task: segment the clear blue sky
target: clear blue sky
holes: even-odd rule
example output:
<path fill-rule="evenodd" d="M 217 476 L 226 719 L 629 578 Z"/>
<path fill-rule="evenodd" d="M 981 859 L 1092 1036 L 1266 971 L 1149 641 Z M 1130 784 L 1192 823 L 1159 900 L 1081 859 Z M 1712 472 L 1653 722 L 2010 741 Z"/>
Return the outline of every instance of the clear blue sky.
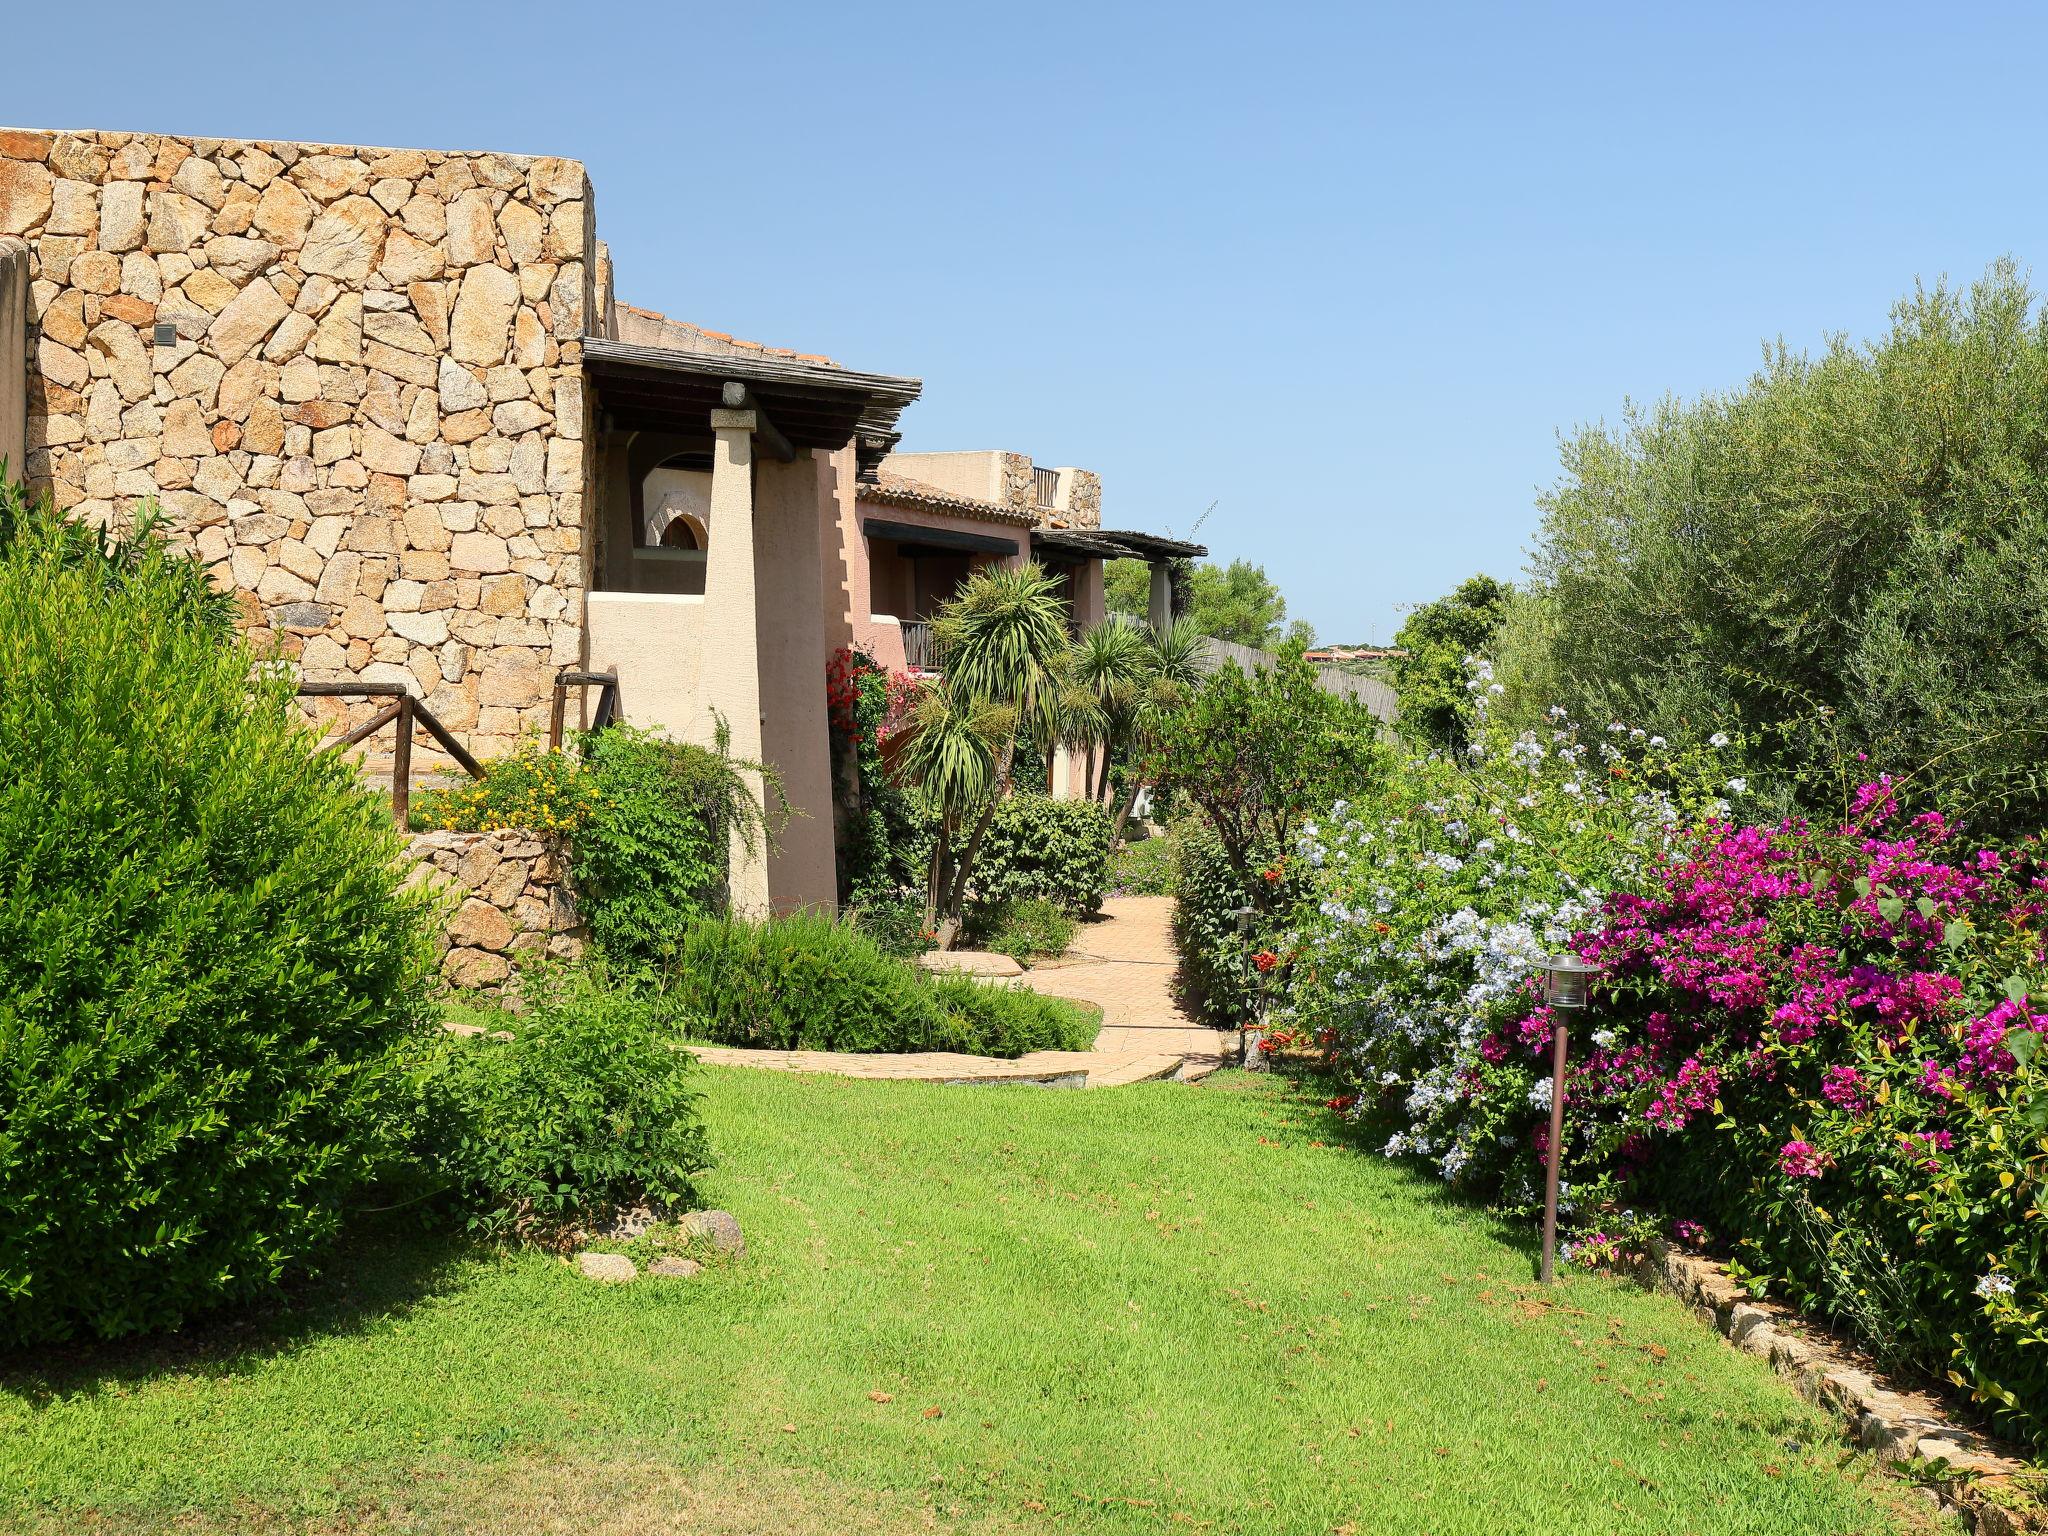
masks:
<path fill-rule="evenodd" d="M 1739 383 L 1769 336 L 1807 347 L 1834 330 L 1869 336 L 1916 277 L 1973 277 L 2002 253 L 2033 267 L 2048 235 L 2048 107 L 2040 85 L 2048 18 L 2041 6 L 1297 5 L 453 5 L 31 7 L 10 20 L 9 122 L 555 154 L 587 161 L 624 298 L 717 328 L 927 380 L 906 421 L 909 448 L 1004 447 L 1101 471 L 1112 525 L 1184 532 L 1215 501 L 1202 535 L 1218 556 L 1260 560 L 1325 639 L 1388 638 L 1402 611 L 1474 571 L 1518 572 L 1561 431 L 1638 399 Z"/>

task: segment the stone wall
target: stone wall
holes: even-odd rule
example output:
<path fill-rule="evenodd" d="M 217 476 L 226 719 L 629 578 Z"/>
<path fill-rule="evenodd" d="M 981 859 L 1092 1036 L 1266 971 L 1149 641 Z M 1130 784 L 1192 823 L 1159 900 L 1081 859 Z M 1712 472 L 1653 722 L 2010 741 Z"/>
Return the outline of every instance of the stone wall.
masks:
<path fill-rule="evenodd" d="M 1087 529 L 1101 527 L 1101 480 L 1099 474 L 1090 470 L 1076 469 L 1071 472 L 1071 484 L 1064 513 L 1066 524 L 1071 527 Z"/>
<path fill-rule="evenodd" d="M 516 831 L 469 833 L 439 831 L 412 835 L 407 850 L 419 863 L 413 881 L 431 881 L 448 888 L 457 905 L 446 927 L 440 972 L 450 986 L 495 989 L 507 981 L 515 956 L 538 951 L 557 958 L 574 958 L 582 952 L 584 934 L 559 854 L 538 838 Z"/>
<path fill-rule="evenodd" d="M 561 159 L 96 133 L 0 130 L 0 235 L 23 236 L 30 250 L 27 478 L 73 515 L 102 522 L 158 497 L 170 528 L 243 592 L 248 625 L 259 644 L 275 639 L 311 679 L 406 681 L 479 754 L 505 749 L 524 727 L 543 727 L 554 670 L 580 664 L 584 564 L 582 530 L 591 423 L 579 364 L 591 311 L 592 200 L 582 165 Z"/>

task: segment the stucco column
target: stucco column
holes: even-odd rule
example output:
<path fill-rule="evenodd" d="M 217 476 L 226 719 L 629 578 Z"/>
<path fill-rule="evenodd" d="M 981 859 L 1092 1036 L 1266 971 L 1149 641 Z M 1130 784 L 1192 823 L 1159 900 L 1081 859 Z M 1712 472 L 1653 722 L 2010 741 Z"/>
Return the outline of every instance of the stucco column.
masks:
<path fill-rule="evenodd" d="M 757 420 L 752 410 L 713 409 L 710 420 L 715 433 L 705 585 L 700 694 L 702 705 L 693 735 L 704 745 L 712 743 L 721 720 L 729 731 L 729 749 L 733 758 L 757 763 L 763 758 L 755 558 L 752 434 Z M 765 852 L 757 839 L 751 848 L 737 827 L 731 842 L 729 890 L 731 910 L 735 916 L 757 919 L 769 914 L 769 893 Z M 748 770 L 743 777 L 757 799 L 764 792 L 760 772 Z"/>
<path fill-rule="evenodd" d="M 1162 559 L 1154 559 L 1149 567 L 1150 581 L 1148 614 L 1151 625 L 1156 633 L 1163 634 L 1172 624 L 1172 590 L 1168 563 Z"/>

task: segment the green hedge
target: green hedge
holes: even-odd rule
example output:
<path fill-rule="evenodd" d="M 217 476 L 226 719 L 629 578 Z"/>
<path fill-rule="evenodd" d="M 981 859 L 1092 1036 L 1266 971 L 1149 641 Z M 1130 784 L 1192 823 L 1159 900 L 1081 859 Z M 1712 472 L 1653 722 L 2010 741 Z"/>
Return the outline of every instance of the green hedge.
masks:
<path fill-rule="evenodd" d="M 969 889 L 969 912 L 1023 899 L 1055 902 L 1071 916 L 1084 917 L 1098 911 L 1109 883 L 1112 823 L 1109 814 L 1093 802 L 1057 799 L 1043 794 L 1019 793 L 999 802 L 975 863 Z M 914 826 L 907 828 L 893 859 L 897 879 L 908 888 L 922 890 L 937 830 L 938 814 L 922 797 L 911 797 Z"/>
<path fill-rule="evenodd" d="M 389 813 L 343 754 L 321 751 L 297 709 L 289 676 L 265 670 L 211 619 L 193 563 L 154 545 L 84 550 L 76 532 L 6 491 L 8 542 L 0 557 L 0 1049 L 0 1345 L 171 1327 L 196 1311 L 265 1293 L 314 1256 L 356 1189 L 386 1166 L 399 1141 L 399 1048 L 420 1032 L 432 959 L 432 898 L 402 889 L 407 870 Z"/>
<path fill-rule="evenodd" d="M 825 916 L 805 913 L 760 923 L 718 918 L 699 922 L 686 932 L 670 977 L 669 996 L 696 1038 L 734 1046 L 872 1052 L 947 1050 L 1012 1057 L 1036 1049 L 1084 1049 L 1092 1044 L 1098 1021 L 1069 1003 L 1028 992 L 927 975 L 881 951 L 863 932 Z"/>

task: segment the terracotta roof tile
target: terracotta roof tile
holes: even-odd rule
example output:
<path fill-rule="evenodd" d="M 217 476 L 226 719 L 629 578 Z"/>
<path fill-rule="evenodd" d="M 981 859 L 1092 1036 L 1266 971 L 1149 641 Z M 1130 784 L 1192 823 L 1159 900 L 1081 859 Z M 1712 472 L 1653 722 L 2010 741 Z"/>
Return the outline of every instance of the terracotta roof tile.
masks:
<path fill-rule="evenodd" d="M 741 351 L 756 352 L 833 367 L 839 366 L 833 359 L 819 354 L 799 353 L 793 349 L 773 346 L 672 318 L 660 312 L 616 300 L 616 308 L 657 325 L 678 328 L 710 342 L 719 343 Z"/>
<path fill-rule="evenodd" d="M 1024 527 L 1032 526 L 1035 520 L 1030 512 L 1021 512 L 990 502 L 957 494 L 883 469 L 878 471 L 875 483 L 860 485 L 858 499 Z"/>

